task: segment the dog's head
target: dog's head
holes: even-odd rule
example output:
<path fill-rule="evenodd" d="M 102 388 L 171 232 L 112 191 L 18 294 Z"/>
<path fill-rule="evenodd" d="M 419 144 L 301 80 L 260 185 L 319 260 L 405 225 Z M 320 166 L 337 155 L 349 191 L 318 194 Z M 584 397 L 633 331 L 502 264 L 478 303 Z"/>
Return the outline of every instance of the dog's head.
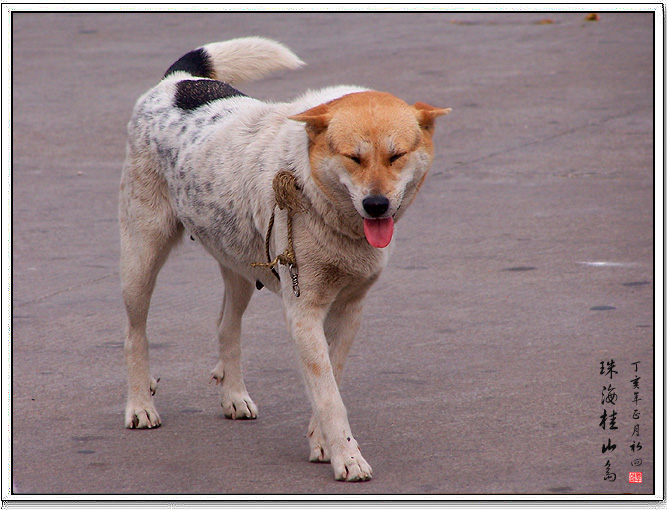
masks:
<path fill-rule="evenodd" d="M 425 178 L 433 158 L 432 136 L 435 118 L 448 113 L 450 109 L 435 108 L 424 103 L 410 105 L 388 93 L 368 91 L 349 94 L 289 118 L 304 123 L 310 140 L 309 153 L 312 177 L 317 186 L 341 212 L 357 217 L 367 239 L 373 247 L 385 248 L 391 241 L 394 223 L 412 201 Z"/>

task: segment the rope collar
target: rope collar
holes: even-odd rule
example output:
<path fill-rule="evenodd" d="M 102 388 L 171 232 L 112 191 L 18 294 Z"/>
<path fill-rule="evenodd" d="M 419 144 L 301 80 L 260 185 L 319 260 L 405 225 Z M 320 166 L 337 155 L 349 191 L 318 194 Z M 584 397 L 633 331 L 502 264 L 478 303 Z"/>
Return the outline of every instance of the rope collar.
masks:
<path fill-rule="evenodd" d="M 301 201 L 299 192 L 301 189 L 294 174 L 286 170 L 280 170 L 273 179 L 273 188 L 275 199 L 275 203 L 268 226 L 265 243 L 265 249 L 267 262 L 260 262 L 252 263 L 251 267 L 261 267 L 269 269 L 279 281 L 280 277 L 275 267 L 279 264 L 288 266 L 293 292 L 296 297 L 300 297 L 300 290 L 298 280 L 298 269 L 293 244 L 292 218 L 294 214 L 306 211 Z M 281 209 L 287 211 L 287 247 L 282 254 L 277 255 L 273 260 L 270 256 L 270 241 L 275 219 L 275 204 Z"/>

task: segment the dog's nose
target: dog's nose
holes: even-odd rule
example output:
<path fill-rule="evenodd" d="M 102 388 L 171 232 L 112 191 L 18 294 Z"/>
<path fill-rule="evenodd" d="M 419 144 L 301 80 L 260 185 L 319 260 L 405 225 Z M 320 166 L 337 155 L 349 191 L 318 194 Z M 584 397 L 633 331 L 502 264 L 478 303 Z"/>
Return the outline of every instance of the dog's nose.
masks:
<path fill-rule="evenodd" d="M 373 218 L 377 218 L 383 215 L 389 208 L 389 199 L 382 195 L 372 195 L 374 196 L 369 196 L 363 199 L 362 204 L 365 211 Z"/>

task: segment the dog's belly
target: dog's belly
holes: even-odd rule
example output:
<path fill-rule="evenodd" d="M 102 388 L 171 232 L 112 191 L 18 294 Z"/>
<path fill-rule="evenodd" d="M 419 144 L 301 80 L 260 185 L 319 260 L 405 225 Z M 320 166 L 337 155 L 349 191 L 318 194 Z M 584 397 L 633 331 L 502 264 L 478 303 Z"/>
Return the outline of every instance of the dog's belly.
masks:
<path fill-rule="evenodd" d="M 240 262 L 258 260 L 261 256 L 264 243 L 262 238 L 254 228 L 245 211 L 236 209 L 237 205 L 233 200 L 225 200 L 213 201 L 197 198 L 193 202 L 184 203 L 181 199 L 178 208 L 179 218 L 189 233 L 221 262 L 230 259 Z"/>
<path fill-rule="evenodd" d="M 224 265 L 233 268 L 251 279 L 253 271 L 250 264 L 264 259 L 264 238 L 257 225 L 253 203 L 243 192 L 243 187 L 232 171 L 227 175 L 221 171 L 203 171 L 186 166 L 180 172 L 176 172 L 169 181 L 170 191 L 178 217 L 190 235 L 204 246 L 208 252 Z"/>

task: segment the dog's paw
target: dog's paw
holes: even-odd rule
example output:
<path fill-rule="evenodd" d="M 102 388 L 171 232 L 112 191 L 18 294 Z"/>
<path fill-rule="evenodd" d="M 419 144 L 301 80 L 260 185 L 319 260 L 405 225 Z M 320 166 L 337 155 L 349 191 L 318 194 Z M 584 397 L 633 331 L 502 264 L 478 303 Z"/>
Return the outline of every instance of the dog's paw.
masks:
<path fill-rule="evenodd" d="M 155 428 L 161 426 L 161 420 L 153 404 L 149 403 L 142 405 L 138 404 L 128 403 L 125 414 L 125 427 L 130 429 L 135 428 Z"/>
<path fill-rule="evenodd" d="M 310 455 L 309 460 L 312 462 L 330 462 L 331 456 L 330 458 L 329 449 L 324 445 L 326 444 L 318 426 L 314 426 L 312 420 L 308 432 L 308 437 L 310 448 Z"/>
<path fill-rule="evenodd" d="M 231 393 L 223 392 L 221 399 L 221 404 L 225 417 L 231 419 L 256 419 L 258 415 L 258 408 L 247 393 Z"/>
<path fill-rule="evenodd" d="M 221 404 L 225 417 L 231 419 L 256 419 L 258 415 L 258 410 L 256 405 L 249 396 L 242 379 L 236 378 L 230 379 L 223 368 L 221 361 L 213 370 L 210 382 L 215 381 L 216 385 L 222 384 L 221 395 Z"/>
<path fill-rule="evenodd" d="M 332 457 L 331 461 L 334 471 L 335 480 L 351 482 L 366 481 L 372 479 L 372 468 L 359 453 L 352 455 L 344 455 Z"/>

